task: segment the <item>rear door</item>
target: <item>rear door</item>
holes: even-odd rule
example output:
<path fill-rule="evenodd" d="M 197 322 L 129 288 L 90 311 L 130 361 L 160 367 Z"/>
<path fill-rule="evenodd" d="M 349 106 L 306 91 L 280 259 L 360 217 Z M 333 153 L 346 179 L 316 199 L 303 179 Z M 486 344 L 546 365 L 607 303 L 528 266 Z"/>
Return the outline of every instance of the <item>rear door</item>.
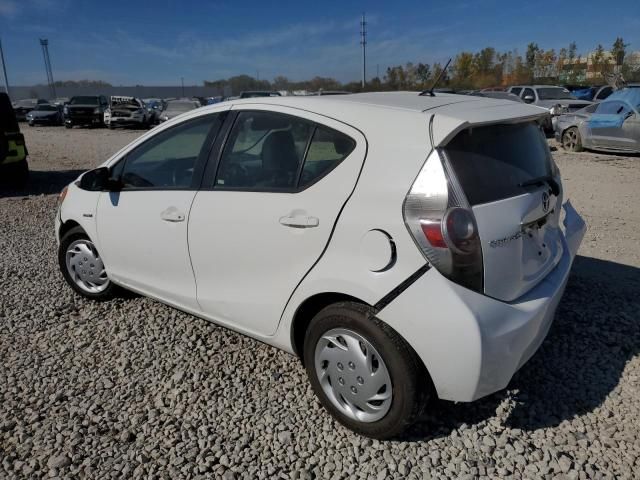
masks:
<path fill-rule="evenodd" d="M 536 180 L 553 174 L 553 164 L 545 136 L 534 122 L 492 125 L 463 130 L 444 147 L 445 156 L 462 188 L 474 213 L 481 241 L 484 270 L 484 290 L 487 295 L 507 301 L 516 299 L 538 284 L 558 263 L 563 253 L 563 245 L 559 219 L 562 193 L 553 187 L 554 180 Z"/>
<path fill-rule="evenodd" d="M 355 187 L 365 156 L 365 140 L 357 131 L 336 121 L 279 106 L 276 113 L 257 106 L 255 110 L 241 110 L 235 119 L 217 160 L 209 162 L 216 167 L 208 174 L 208 185 L 196 195 L 191 211 L 189 226 L 189 248 L 197 284 L 197 299 L 204 313 L 218 322 L 260 335 L 273 335 L 288 300 L 299 283 L 323 253 L 342 208 Z"/>

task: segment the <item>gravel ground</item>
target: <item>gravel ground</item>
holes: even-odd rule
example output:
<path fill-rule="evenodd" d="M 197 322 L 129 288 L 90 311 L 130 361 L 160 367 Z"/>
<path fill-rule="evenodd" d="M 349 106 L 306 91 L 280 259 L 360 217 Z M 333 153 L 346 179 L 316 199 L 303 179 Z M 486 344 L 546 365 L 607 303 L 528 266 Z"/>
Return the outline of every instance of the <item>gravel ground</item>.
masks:
<path fill-rule="evenodd" d="M 140 132 L 51 128 L 24 128 L 32 160 L 32 185 L 27 193 L 0 193 L 0 473 L 0 477 L 129 478 L 411 478 L 639 478 L 640 474 L 640 331 L 638 324 L 640 273 L 640 157 L 554 153 L 564 176 L 566 191 L 590 225 L 551 333 L 537 354 L 514 378 L 509 389 L 471 404 L 433 403 L 429 413 L 403 441 L 379 442 L 356 436 L 333 421 L 314 398 L 299 362 L 289 355 L 156 302 L 132 295 L 102 304 L 82 300 L 66 287 L 57 268 L 53 228 L 57 192 L 81 171 L 90 168 L 136 137 Z"/>

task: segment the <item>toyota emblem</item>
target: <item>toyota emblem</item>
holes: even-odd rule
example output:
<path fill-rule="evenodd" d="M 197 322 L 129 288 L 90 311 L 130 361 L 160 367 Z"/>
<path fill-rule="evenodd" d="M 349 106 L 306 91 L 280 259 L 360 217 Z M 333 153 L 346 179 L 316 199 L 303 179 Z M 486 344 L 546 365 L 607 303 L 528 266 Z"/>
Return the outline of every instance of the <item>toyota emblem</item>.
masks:
<path fill-rule="evenodd" d="M 550 203 L 550 198 L 548 193 L 547 192 L 543 192 L 542 195 L 542 206 L 543 212 L 547 213 L 549 209 Z"/>

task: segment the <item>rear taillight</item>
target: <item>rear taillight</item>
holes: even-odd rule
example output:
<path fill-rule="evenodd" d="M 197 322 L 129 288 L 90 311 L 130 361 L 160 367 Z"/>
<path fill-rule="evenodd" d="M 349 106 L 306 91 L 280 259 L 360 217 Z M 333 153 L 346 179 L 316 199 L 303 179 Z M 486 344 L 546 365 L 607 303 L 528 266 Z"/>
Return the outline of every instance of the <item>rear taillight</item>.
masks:
<path fill-rule="evenodd" d="M 459 284 L 476 291 L 482 291 L 482 254 L 475 218 L 461 189 L 454 178 L 448 174 L 448 170 L 443 162 L 438 151 L 434 150 L 427 160 L 406 197 L 403 210 L 405 223 L 425 258 L 446 277 Z"/>

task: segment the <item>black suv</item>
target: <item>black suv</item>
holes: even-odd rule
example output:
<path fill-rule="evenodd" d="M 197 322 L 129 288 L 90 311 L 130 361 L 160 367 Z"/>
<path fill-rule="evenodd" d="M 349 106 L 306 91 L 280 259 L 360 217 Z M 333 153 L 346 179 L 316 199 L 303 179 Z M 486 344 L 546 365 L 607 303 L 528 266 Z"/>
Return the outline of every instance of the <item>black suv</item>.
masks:
<path fill-rule="evenodd" d="M 104 95 L 97 95 L 95 96 L 75 96 L 71 98 L 69 102 L 64 108 L 65 127 L 70 128 L 76 125 L 104 126 L 104 113 L 109 105 L 107 99 Z"/>

